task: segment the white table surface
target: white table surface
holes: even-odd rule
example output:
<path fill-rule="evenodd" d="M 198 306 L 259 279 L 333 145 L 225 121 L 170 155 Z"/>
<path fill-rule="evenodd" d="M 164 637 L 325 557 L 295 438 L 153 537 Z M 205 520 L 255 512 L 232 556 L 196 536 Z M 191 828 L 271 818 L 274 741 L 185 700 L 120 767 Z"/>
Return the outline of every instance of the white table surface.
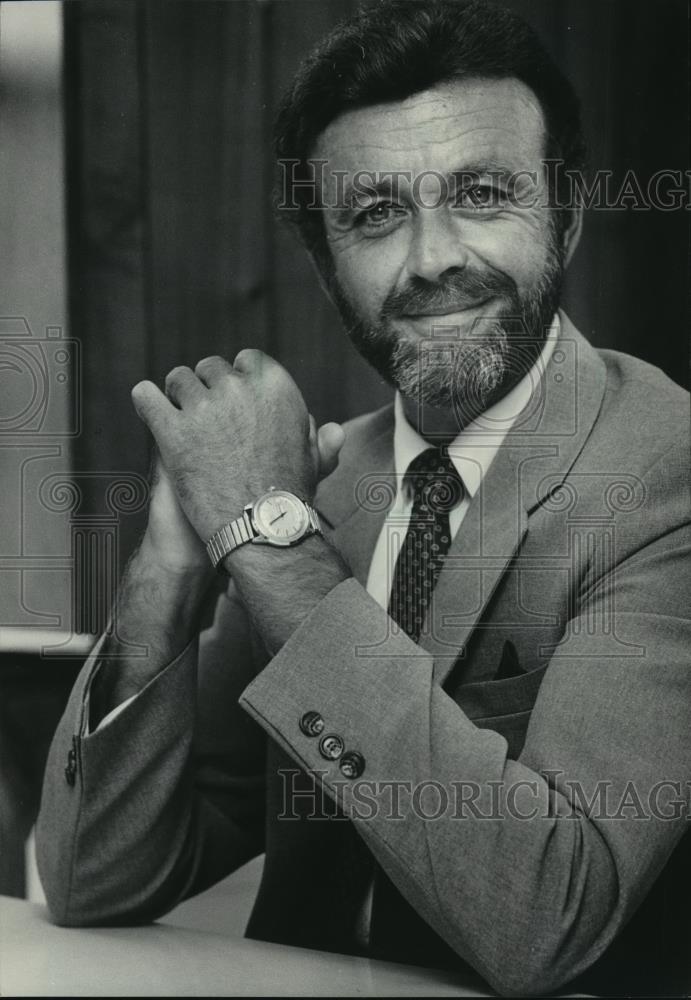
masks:
<path fill-rule="evenodd" d="M 49 924 L 44 906 L 0 896 L 0 995 L 7 996 L 372 996 L 491 996 L 458 977 L 447 973 L 236 938 L 220 934 L 162 924 L 133 928 L 66 929 Z"/>

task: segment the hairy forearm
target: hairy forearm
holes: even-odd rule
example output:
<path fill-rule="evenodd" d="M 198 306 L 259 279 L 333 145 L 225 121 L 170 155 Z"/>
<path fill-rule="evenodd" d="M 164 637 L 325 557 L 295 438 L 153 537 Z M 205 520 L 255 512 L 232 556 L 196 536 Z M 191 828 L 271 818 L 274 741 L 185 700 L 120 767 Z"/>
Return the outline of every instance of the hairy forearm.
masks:
<path fill-rule="evenodd" d="M 142 690 L 163 668 L 182 652 L 197 630 L 204 597 L 209 585 L 209 575 L 201 572 L 175 571 L 160 565 L 145 536 L 141 545 L 130 561 L 123 577 L 113 614 L 112 629 L 102 645 L 99 657 L 100 665 L 91 687 L 90 702 L 90 725 L 92 729 L 110 711 L 128 698 Z"/>
<path fill-rule="evenodd" d="M 321 537 L 311 536 L 293 549 L 251 544 L 240 547 L 225 559 L 225 568 L 231 575 L 253 622 L 269 653 L 273 655 L 277 652 L 322 599 L 339 583 L 352 575 L 337 551 Z"/>

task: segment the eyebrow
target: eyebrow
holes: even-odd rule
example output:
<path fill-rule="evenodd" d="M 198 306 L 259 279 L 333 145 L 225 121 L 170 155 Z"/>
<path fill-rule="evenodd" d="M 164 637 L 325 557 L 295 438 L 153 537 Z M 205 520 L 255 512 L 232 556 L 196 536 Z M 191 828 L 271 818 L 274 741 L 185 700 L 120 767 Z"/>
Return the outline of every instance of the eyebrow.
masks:
<path fill-rule="evenodd" d="M 454 169 L 447 177 L 453 178 L 459 174 L 466 174 L 483 175 L 490 174 L 511 175 L 519 172 L 517 168 L 512 168 L 505 162 L 490 159 L 474 161 Z"/>
<path fill-rule="evenodd" d="M 373 198 L 382 197 L 391 197 L 402 178 L 408 183 L 415 179 L 412 171 L 403 170 L 393 171 L 389 170 L 371 171 L 362 169 L 355 176 L 361 178 L 356 185 L 351 178 L 347 179 L 340 193 L 344 203 L 333 206 L 339 215 L 349 215 L 358 208 L 355 202 L 358 197 L 363 198 L 371 194 Z M 446 172 L 428 170 L 419 173 L 434 173 L 442 177 L 445 183 L 450 186 L 457 182 L 458 178 L 467 175 L 475 176 L 498 175 L 508 176 L 519 171 L 510 168 L 507 164 L 493 159 L 484 159 L 470 162 Z M 382 175 L 379 179 L 375 179 L 378 172 Z"/>

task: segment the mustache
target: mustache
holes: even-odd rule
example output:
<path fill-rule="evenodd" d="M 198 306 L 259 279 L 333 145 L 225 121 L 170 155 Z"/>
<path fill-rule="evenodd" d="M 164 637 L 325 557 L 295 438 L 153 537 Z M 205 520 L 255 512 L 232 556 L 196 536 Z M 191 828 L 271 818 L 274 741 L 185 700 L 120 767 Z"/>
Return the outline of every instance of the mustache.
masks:
<path fill-rule="evenodd" d="M 502 296 L 510 300 L 515 300 L 519 292 L 514 281 L 507 276 L 494 272 L 483 273 L 466 267 L 463 271 L 452 271 L 440 282 L 430 282 L 418 276 L 411 278 L 403 288 L 391 291 L 386 298 L 380 314 L 382 320 L 407 314 L 424 314 L 428 311 L 438 311 L 455 312 L 474 306 L 491 297 Z"/>

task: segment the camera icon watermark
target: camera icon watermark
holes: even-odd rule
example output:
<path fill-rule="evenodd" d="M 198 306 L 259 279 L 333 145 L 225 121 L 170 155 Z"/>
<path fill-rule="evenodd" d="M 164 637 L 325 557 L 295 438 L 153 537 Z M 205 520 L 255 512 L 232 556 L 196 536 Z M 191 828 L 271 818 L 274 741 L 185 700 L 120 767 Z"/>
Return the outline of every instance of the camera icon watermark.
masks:
<path fill-rule="evenodd" d="M 0 435 L 27 437 L 75 437 L 81 432 L 81 355 L 79 341 L 64 336 L 62 328 L 58 326 L 47 326 L 43 337 L 35 336 L 25 317 L 0 317 Z"/>

